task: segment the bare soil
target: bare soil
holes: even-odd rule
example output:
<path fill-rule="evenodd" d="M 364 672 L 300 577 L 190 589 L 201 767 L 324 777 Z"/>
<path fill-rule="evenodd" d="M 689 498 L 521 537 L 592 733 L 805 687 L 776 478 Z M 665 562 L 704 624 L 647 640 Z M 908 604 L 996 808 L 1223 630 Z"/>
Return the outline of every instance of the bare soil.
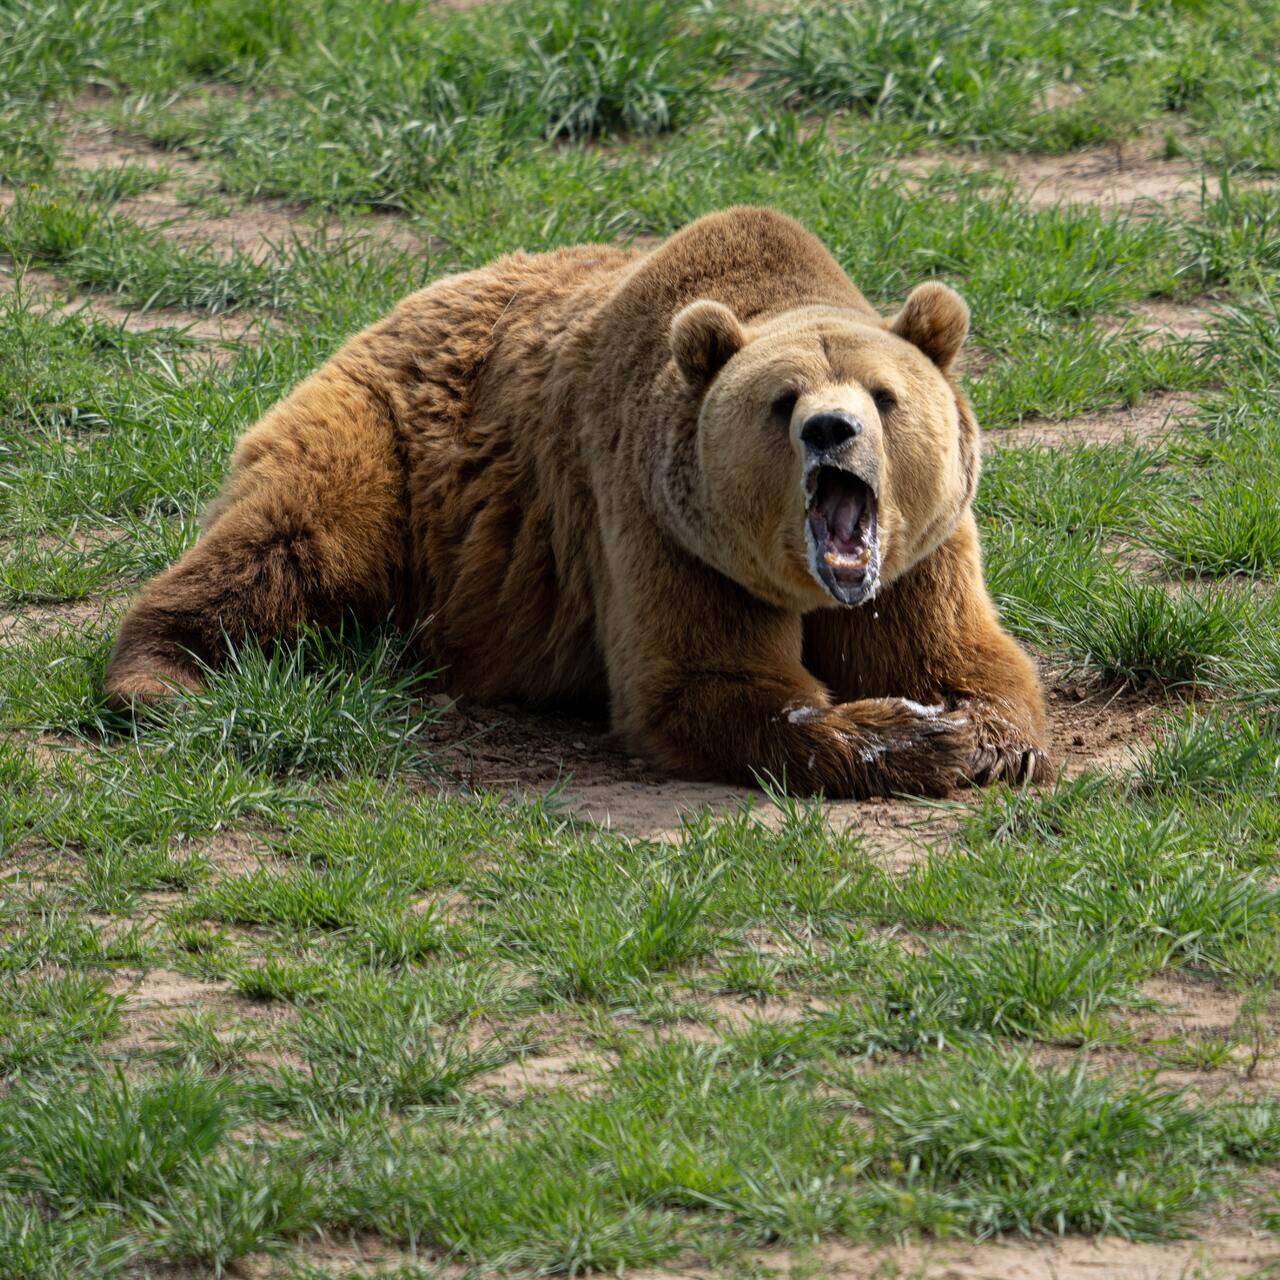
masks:
<path fill-rule="evenodd" d="M 147 1048 L 174 1019 L 200 1010 L 221 1009 L 229 1014 L 247 1003 L 236 997 L 229 983 L 204 981 L 170 970 L 152 969 L 143 973 L 124 971 L 116 975 L 112 984 L 114 992 L 125 997 L 121 1011 L 124 1027 L 124 1032 L 109 1043 L 115 1053 Z"/>
<path fill-rule="evenodd" d="M 706 810 L 723 817 L 749 805 L 762 822 L 777 823 L 781 816 L 761 790 L 668 777 L 627 754 L 603 723 L 564 716 L 528 713 L 515 708 L 487 708 L 460 701 L 447 712 L 432 732 L 449 784 L 465 788 L 498 789 L 536 797 L 558 787 L 560 804 L 571 814 L 630 836 L 677 840 L 684 820 Z M 1132 764 L 1136 750 L 1147 742 L 1166 705 L 1162 699 L 1141 691 L 1100 690 L 1085 683 L 1066 680 L 1049 683 L 1049 712 L 1056 753 L 1065 776 L 1074 778 L 1087 771 L 1121 773 Z M 963 792 L 951 801 L 933 802 L 902 799 L 826 802 L 824 811 L 833 827 L 862 835 L 873 852 L 893 869 L 912 865 L 927 846 L 955 830 L 967 809 Z"/>
<path fill-rule="evenodd" d="M 1155 691 L 1126 689 L 1116 690 L 1066 680 L 1050 684 L 1047 690 L 1050 730 L 1061 769 L 1066 778 L 1078 777 L 1087 772 L 1120 774 L 1132 767 L 1142 747 L 1149 744 L 1160 721 L 1174 705 Z"/>
<path fill-rule="evenodd" d="M 55 274 L 39 269 L 27 269 L 22 275 L 21 288 L 36 314 L 46 317 L 67 317 L 75 315 L 133 332 L 147 332 L 159 329 L 176 329 L 205 349 L 211 358 L 221 362 L 230 359 L 242 343 L 255 343 L 261 339 L 265 325 L 264 316 L 249 312 L 217 315 L 173 308 L 138 309 L 116 305 L 99 294 L 84 294 L 72 290 Z M 13 292 L 19 284 L 12 272 L 0 265 L 0 290 Z"/>
<path fill-rule="evenodd" d="M 0 612 L 0 645 L 16 644 L 36 638 L 43 632 L 69 627 L 80 627 L 101 621 L 116 614 L 122 607 L 122 600 L 117 597 L 105 597 L 96 599 L 27 607 Z"/>
<path fill-rule="evenodd" d="M 116 212 L 175 241 L 193 247 L 209 243 L 222 250 L 233 249 L 260 263 L 294 242 L 332 244 L 340 240 L 354 239 L 411 251 L 421 249 L 425 238 L 413 231 L 409 224 L 390 215 L 341 220 L 323 220 L 282 201 L 258 200 L 243 206 L 227 201 L 224 212 L 213 212 L 207 207 L 176 198 L 159 189 L 117 203 Z"/>
<path fill-rule="evenodd" d="M 1070 1237 L 1059 1240 L 1007 1240 L 978 1243 L 914 1243 L 892 1246 L 825 1246 L 809 1254 L 763 1251 L 755 1255 L 762 1272 L 766 1267 L 780 1278 L 820 1275 L 829 1280 L 889 1280 L 893 1277 L 916 1280 L 1215 1280 L 1271 1274 L 1280 1262 L 1280 1243 L 1274 1237 L 1238 1232 L 1204 1235 L 1196 1239 L 1161 1243 L 1135 1243 L 1107 1236 L 1097 1239 Z M 649 1280 L 658 1280 L 660 1273 L 645 1273 Z"/>
<path fill-rule="evenodd" d="M 1085 443 L 1100 444 L 1158 440 L 1177 431 L 1195 412 L 1200 394 L 1184 392 L 1164 392 L 1145 397 L 1136 405 L 1081 415 L 1067 420 L 1027 419 L 1021 425 L 991 431 L 985 434 L 984 441 L 987 448 L 1036 445 L 1059 447 Z"/>
<path fill-rule="evenodd" d="M 707 810 L 718 817 L 735 814 L 748 805 L 761 820 L 775 825 L 782 817 L 763 792 L 755 788 L 687 781 L 654 771 L 642 761 L 628 755 L 603 722 L 549 714 L 533 714 L 513 707 L 487 708 L 459 700 L 444 716 L 432 733 L 449 784 L 469 789 L 497 789 L 537 797 L 556 787 L 559 804 L 572 815 L 629 836 L 670 840 L 678 839 L 684 820 Z M 926 841 L 935 840 L 958 822 L 961 805 L 896 800 L 832 801 L 823 806 L 833 826 L 863 834 L 887 859 L 911 861 Z"/>
<path fill-rule="evenodd" d="M 373 214 L 342 219 L 328 218 L 303 206 L 276 200 L 237 201 L 219 194 L 217 172 L 181 151 L 164 149 L 144 139 L 116 131 L 84 114 L 99 102 L 98 94 L 86 93 L 69 114 L 63 149 L 70 168 L 92 172 L 130 166 L 149 169 L 164 177 L 153 189 L 116 203 L 114 212 L 188 247 L 207 245 L 219 253 L 239 252 L 259 263 L 296 241 L 334 245 L 342 241 L 366 241 L 395 251 L 422 252 L 428 239 L 405 219 L 392 214 Z M 268 314 L 243 310 L 227 316 L 172 308 L 142 310 L 116 305 L 102 295 L 77 292 L 52 272 L 35 269 L 24 271 L 21 286 L 40 315 L 81 314 L 137 333 L 167 327 L 181 330 L 220 361 L 229 360 L 241 343 L 260 341 L 271 320 Z M 0 289 L 11 291 L 17 286 L 12 267 L 0 262 Z M 13 203 L 14 192 L 0 187 L 0 216 Z"/>
<path fill-rule="evenodd" d="M 86 118 L 82 113 L 93 109 L 101 101 L 95 93 L 85 93 L 71 111 L 62 114 L 69 122 L 63 141 L 64 149 L 73 167 L 91 171 L 116 169 L 128 166 L 142 167 L 166 175 L 172 184 L 181 178 L 207 186 L 212 180 L 210 174 L 197 160 L 177 150 L 171 150 L 114 129 L 103 123 Z"/>
<path fill-rule="evenodd" d="M 1216 179 L 1206 179 L 1200 167 L 1187 161 L 1154 158 L 1140 146 L 1100 148 L 1057 156 L 1010 156 L 999 159 L 998 169 L 1016 180 L 1032 205 L 1089 204 L 1129 207 L 1147 204 L 1165 205 L 1199 199 L 1203 187 L 1209 199 L 1217 196 L 1220 187 Z"/>
<path fill-rule="evenodd" d="M 1205 337 L 1216 317 L 1221 314 L 1221 306 L 1213 298 L 1186 302 L 1163 299 L 1148 299 L 1138 302 L 1133 309 L 1134 316 L 1142 324 L 1149 326 L 1156 335 L 1169 338 L 1199 340 Z"/>
<path fill-rule="evenodd" d="M 1083 204 L 1139 210 L 1159 205 L 1186 204 L 1199 200 L 1202 191 L 1209 200 L 1219 195 L 1220 183 L 1191 161 L 1162 158 L 1156 138 L 1144 136 L 1128 144 L 1074 151 L 1064 154 L 1011 154 L 979 155 L 951 152 L 917 154 L 899 160 L 896 167 L 908 177 L 925 175 L 943 167 L 977 171 L 992 170 L 1010 179 L 1033 207 L 1050 207 L 1063 204 Z"/>
<path fill-rule="evenodd" d="M 272 254 L 273 248 L 297 239 L 331 241 L 354 236 L 400 249 L 418 250 L 425 241 L 405 219 L 390 214 L 341 219 L 328 218 L 306 206 L 279 200 L 236 201 L 224 196 L 225 211 L 211 210 L 207 204 L 220 190 L 216 171 L 184 153 L 160 148 L 147 140 L 115 132 L 106 124 L 78 118 L 68 130 L 63 147 L 71 168 L 92 170 L 137 165 L 173 175 L 150 191 L 117 203 L 115 211 L 180 242 L 209 243 L 222 248 L 235 248 L 259 262 Z"/>
<path fill-rule="evenodd" d="M 1230 1033 L 1240 1015 L 1244 999 L 1238 992 L 1231 992 L 1203 981 L 1195 981 L 1181 974 L 1171 973 L 1147 980 L 1142 989 L 1143 997 L 1160 1002 L 1160 1008 L 1144 1019 L 1140 1017 L 1129 1021 L 1136 1030 L 1145 1030 L 1152 1035 L 1198 1033 L 1217 1033 L 1223 1035 Z"/>
<path fill-rule="evenodd" d="M 570 1046 L 563 1052 L 540 1053 L 514 1059 L 501 1067 L 477 1077 L 476 1086 L 490 1088 L 505 1096 L 518 1097 L 534 1092 L 549 1091 L 567 1086 L 579 1093 L 591 1092 L 593 1072 L 611 1066 L 611 1059 L 601 1054 L 579 1047 Z"/>

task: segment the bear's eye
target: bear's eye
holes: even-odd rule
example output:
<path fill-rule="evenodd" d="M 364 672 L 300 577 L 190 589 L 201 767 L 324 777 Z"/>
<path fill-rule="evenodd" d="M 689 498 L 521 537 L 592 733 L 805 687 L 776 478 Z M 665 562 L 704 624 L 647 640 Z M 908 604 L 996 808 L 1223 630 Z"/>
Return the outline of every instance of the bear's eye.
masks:
<path fill-rule="evenodd" d="M 778 396 L 772 403 L 772 413 L 780 422 L 789 425 L 798 400 L 798 393 L 794 391 L 786 391 Z"/>
<path fill-rule="evenodd" d="M 871 396 L 881 418 L 886 417 L 897 405 L 897 397 L 886 388 L 872 389 Z"/>

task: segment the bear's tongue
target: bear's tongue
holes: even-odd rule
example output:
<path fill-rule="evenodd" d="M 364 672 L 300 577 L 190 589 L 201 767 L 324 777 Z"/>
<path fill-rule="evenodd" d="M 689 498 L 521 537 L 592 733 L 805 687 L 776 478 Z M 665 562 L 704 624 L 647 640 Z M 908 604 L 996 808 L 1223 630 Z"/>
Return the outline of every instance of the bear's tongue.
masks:
<path fill-rule="evenodd" d="M 830 539 L 838 551 L 847 552 L 855 550 L 860 540 L 858 528 L 864 506 L 864 495 L 860 493 L 832 493 L 824 497 L 821 502 L 822 512 L 828 528 Z"/>
<path fill-rule="evenodd" d="M 862 481 L 849 473 L 826 467 L 820 471 L 812 506 L 813 513 L 822 523 L 815 531 L 824 537 L 828 553 L 834 551 L 837 558 L 851 557 L 865 550 L 862 522 L 868 499 L 868 489 Z"/>

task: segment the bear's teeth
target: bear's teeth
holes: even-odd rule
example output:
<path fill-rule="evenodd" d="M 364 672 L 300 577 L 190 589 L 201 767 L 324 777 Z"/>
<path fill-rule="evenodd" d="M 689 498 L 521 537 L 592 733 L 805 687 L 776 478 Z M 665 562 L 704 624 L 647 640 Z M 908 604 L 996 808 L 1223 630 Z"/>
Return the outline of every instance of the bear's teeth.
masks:
<path fill-rule="evenodd" d="M 845 555 L 833 549 L 828 549 L 824 554 L 824 560 L 828 565 L 842 569 L 861 570 L 866 568 L 870 560 L 870 548 L 864 548 L 854 555 Z"/>

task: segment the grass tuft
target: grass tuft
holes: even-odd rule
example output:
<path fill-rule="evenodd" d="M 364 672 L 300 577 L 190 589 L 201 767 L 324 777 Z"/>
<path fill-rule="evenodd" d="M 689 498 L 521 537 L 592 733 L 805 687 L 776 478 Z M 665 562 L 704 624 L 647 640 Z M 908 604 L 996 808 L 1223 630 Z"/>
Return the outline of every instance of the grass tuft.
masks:
<path fill-rule="evenodd" d="M 11 1186 L 33 1190 L 60 1207 L 69 1210 L 96 1205 L 119 1205 L 154 1196 L 187 1173 L 220 1144 L 234 1116 L 224 1086 L 187 1073 L 174 1073 L 134 1086 L 123 1075 L 90 1077 L 83 1089 L 69 1096 L 64 1089 L 49 1088 L 8 1097 L 0 1124 L 0 1141 L 7 1152 L 7 1177 Z"/>
<path fill-rule="evenodd" d="M 1091 1076 L 1082 1062 L 1065 1071 L 1035 1069 L 1026 1058 L 980 1055 L 919 1070 L 885 1072 L 857 1091 L 858 1101 L 872 1119 L 878 1156 L 876 1168 L 893 1180 L 895 1194 L 918 1213 L 918 1200 L 928 1216 L 982 1237 L 1004 1231 L 1124 1235 L 1139 1239 L 1163 1235 L 1209 1195 L 1214 1182 L 1213 1155 L 1203 1149 L 1201 1121 L 1179 1094 L 1150 1084 L 1128 1085 Z"/>
<path fill-rule="evenodd" d="M 274 776 L 310 770 L 323 775 L 347 775 L 371 769 L 387 774 L 424 767 L 427 758 L 419 735 L 434 717 L 412 695 L 424 677 L 402 663 L 407 644 L 393 633 L 349 639 L 312 632 L 304 634 L 296 644 L 267 652 L 251 643 L 231 650 L 225 666 L 207 673 L 205 688 L 161 711 L 161 719 L 179 751 L 198 757 L 230 754 L 247 768 Z"/>

